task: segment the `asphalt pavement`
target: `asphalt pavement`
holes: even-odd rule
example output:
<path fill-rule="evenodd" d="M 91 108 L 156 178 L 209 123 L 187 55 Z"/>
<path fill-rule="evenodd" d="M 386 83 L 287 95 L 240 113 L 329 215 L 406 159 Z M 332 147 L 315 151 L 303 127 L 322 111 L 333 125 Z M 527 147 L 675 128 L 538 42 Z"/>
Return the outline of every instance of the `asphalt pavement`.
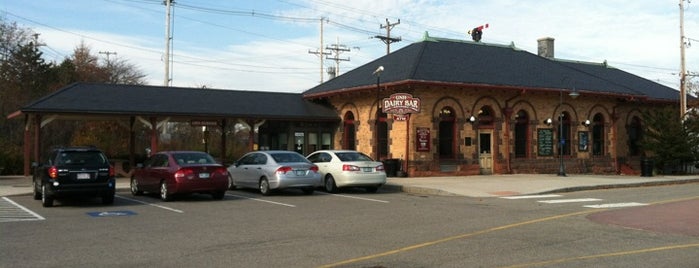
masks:
<path fill-rule="evenodd" d="M 635 187 L 643 187 L 690 183 L 699 183 L 699 175 L 675 176 L 654 176 L 650 177 L 615 175 L 593 175 L 569 174 L 565 177 L 554 174 L 508 174 L 503 175 L 450 176 L 440 177 L 390 177 L 381 191 L 399 191 L 416 194 L 431 195 L 481 197 L 493 197 L 579 191 L 610 188 Z M 31 182 L 31 177 L 17 176 L 0 176 L 0 196 L 26 195 L 32 193 Z M 129 179 L 121 176 L 117 181 L 117 189 L 129 189 Z"/>

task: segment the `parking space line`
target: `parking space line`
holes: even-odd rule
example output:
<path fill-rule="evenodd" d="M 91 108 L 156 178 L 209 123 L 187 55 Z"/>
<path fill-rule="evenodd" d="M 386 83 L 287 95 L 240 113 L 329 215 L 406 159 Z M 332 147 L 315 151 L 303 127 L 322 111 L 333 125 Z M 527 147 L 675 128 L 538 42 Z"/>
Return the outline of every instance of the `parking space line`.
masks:
<path fill-rule="evenodd" d="M 297 207 L 294 205 L 277 202 L 266 200 L 255 198 L 245 196 L 229 194 L 225 194 L 228 196 L 236 197 L 246 199 L 255 201 L 264 202 L 272 204 L 285 206 L 290 207 Z"/>
<path fill-rule="evenodd" d="M 184 213 L 184 211 L 168 207 L 152 203 L 142 201 L 135 199 L 133 199 L 117 195 L 114 196 L 116 197 L 130 201 L 151 206 L 167 210 L 172 211 L 178 213 Z"/>
<path fill-rule="evenodd" d="M 3 212 L 8 212 L 12 215 L 4 216 L 0 217 L 0 222 L 15 221 L 24 221 L 41 220 L 45 220 L 45 218 L 21 205 L 6 197 L 1 197 L 5 201 L 24 212 L 31 215 L 34 218 L 28 218 L 22 213 L 11 208 L 3 208 Z M 6 213 L 1 213 L 4 214 Z"/>
<path fill-rule="evenodd" d="M 362 200 L 369 201 L 384 203 L 390 203 L 390 201 L 380 200 L 376 199 L 366 198 L 354 196 L 347 195 L 341 194 L 320 193 L 319 193 L 320 194 L 332 195 L 335 196 L 349 198 Z"/>

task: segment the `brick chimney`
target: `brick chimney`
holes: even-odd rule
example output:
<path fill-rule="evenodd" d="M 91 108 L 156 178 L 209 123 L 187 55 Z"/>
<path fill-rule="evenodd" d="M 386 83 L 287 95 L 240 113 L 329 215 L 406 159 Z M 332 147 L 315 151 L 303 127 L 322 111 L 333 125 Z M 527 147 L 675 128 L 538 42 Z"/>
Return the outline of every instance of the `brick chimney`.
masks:
<path fill-rule="evenodd" d="M 556 39 L 549 37 L 545 37 L 537 40 L 538 44 L 538 55 L 542 57 L 550 58 L 554 58 L 554 40 Z"/>

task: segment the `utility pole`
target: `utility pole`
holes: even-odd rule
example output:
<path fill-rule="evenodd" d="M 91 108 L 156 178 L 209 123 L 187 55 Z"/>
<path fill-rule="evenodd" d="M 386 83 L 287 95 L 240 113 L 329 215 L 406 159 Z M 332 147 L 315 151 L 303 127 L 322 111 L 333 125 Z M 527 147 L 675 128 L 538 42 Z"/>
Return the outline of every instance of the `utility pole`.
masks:
<path fill-rule="evenodd" d="M 99 51 L 99 54 L 107 55 L 106 56 L 107 63 L 109 66 L 110 62 L 110 55 L 117 55 L 117 52 L 103 51 Z"/>
<path fill-rule="evenodd" d="M 335 64 L 334 76 L 339 76 L 339 65 L 340 61 L 350 61 L 349 57 L 345 59 L 339 57 L 340 53 L 344 52 L 348 52 L 351 50 L 344 45 L 339 44 L 339 39 L 338 37 L 337 43 L 332 45 L 328 47 L 325 48 L 334 52 L 334 57 L 326 57 L 326 59 L 333 60 L 335 61 L 336 65 Z"/>
<path fill-rule="evenodd" d="M 381 29 L 386 29 L 386 36 L 378 36 L 380 35 L 375 36 L 375 38 L 379 38 L 381 40 L 387 45 L 386 54 L 388 55 L 390 52 L 390 44 L 396 42 L 402 41 L 401 37 L 395 38 L 391 38 L 391 37 L 390 33 L 392 28 L 396 25 L 400 24 L 400 19 L 398 19 L 398 22 L 391 24 L 387 18 L 386 19 L 386 25 L 379 24 Z"/>
<path fill-rule="evenodd" d="M 318 55 L 320 59 L 320 83 L 322 84 L 324 81 L 324 71 L 323 64 L 325 57 L 326 56 L 331 54 L 328 52 L 324 52 L 323 49 L 324 45 L 323 38 L 323 25 L 325 18 L 321 16 L 320 23 L 320 44 L 319 49 L 314 52 L 313 52 L 309 50 L 308 53 Z"/>
<path fill-rule="evenodd" d="M 166 28 L 165 47 L 164 64 L 165 62 L 164 77 L 164 81 L 163 86 L 169 86 L 171 81 L 170 72 L 170 56 L 171 40 L 172 40 L 171 33 L 172 35 L 171 27 L 171 23 L 172 19 L 171 16 L 171 12 L 172 4 L 174 4 L 174 0 L 163 0 L 166 7 Z"/>

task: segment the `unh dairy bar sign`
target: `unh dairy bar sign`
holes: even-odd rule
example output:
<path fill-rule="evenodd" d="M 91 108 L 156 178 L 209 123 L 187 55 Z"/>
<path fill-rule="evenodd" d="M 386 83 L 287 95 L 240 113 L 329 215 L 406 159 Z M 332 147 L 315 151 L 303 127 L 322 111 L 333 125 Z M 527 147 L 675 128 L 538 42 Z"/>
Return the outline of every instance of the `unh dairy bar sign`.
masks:
<path fill-rule="evenodd" d="M 383 98 L 383 107 L 382 111 L 387 114 L 394 114 L 394 120 L 402 121 L 406 120 L 406 115 L 412 113 L 420 113 L 420 98 L 414 98 L 411 94 L 403 93 L 392 94 L 389 98 Z"/>

